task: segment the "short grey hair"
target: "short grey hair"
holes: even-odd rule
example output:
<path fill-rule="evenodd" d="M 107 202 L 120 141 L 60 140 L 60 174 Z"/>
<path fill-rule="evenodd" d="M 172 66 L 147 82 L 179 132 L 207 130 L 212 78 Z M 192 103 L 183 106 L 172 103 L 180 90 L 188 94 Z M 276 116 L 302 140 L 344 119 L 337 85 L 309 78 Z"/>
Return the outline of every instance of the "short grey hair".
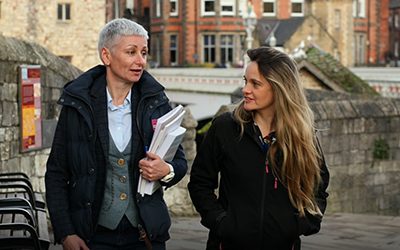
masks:
<path fill-rule="evenodd" d="M 147 40 L 149 39 L 148 34 L 145 28 L 141 25 L 131 20 L 124 18 L 119 18 L 111 21 L 106 24 L 99 33 L 98 52 L 101 60 L 101 48 L 105 47 L 112 50 L 116 43 L 118 39 L 122 36 L 128 36 L 133 35 L 140 36 Z"/>

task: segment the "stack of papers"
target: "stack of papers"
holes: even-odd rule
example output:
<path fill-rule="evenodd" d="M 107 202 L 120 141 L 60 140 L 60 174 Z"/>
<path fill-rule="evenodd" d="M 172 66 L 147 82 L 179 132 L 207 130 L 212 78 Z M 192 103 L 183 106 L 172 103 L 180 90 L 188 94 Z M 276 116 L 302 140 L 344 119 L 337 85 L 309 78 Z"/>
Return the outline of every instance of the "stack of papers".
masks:
<path fill-rule="evenodd" d="M 157 155 L 165 161 L 172 161 L 179 146 L 181 142 L 186 129 L 180 126 L 182 122 L 185 112 L 186 112 L 181 104 L 169 112 L 158 119 L 156 125 L 155 129 L 150 146 L 148 150 L 149 152 Z M 158 180 L 153 182 L 145 180 L 140 174 L 138 186 L 138 192 L 143 196 L 146 194 L 151 195 L 161 186 Z"/>

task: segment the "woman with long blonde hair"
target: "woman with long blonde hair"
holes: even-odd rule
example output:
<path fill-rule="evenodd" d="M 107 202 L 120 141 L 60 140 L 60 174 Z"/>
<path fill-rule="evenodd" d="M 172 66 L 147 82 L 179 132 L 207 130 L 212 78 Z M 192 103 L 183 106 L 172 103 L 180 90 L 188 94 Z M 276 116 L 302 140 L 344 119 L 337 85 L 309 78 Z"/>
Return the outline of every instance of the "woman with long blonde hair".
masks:
<path fill-rule="evenodd" d="M 188 186 L 193 203 L 202 218 L 201 223 L 210 229 L 207 249 L 271 249 L 287 250 L 300 249 L 300 236 L 313 234 L 319 231 L 323 213 L 326 208 L 327 188 L 329 181 L 329 173 L 325 163 L 322 150 L 317 140 L 313 113 L 309 105 L 300 81 L 296 63 L 287 55 L 268 46 L 246 51 L 251 61 L 246 69 L 244 77 L 243 99 L 232 113 L 226 113 L 216 118 L 206 135 L 193 164 Z M 219 187 L 219 195 L 214 194 Z"/>

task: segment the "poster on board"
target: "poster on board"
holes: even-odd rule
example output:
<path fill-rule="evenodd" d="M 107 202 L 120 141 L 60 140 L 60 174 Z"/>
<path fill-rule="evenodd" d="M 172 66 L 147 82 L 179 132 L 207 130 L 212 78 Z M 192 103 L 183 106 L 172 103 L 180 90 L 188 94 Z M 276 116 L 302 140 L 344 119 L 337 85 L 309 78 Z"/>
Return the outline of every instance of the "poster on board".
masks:
<path fill-rule="evenodd" d="M 20 65 L 20 104 L 21 124 L 20 122 L 21 130 L 21 150 L 24 151 L 42 148 L 42 133 L 41 100 L 41 70 L 40 65 Z"/>

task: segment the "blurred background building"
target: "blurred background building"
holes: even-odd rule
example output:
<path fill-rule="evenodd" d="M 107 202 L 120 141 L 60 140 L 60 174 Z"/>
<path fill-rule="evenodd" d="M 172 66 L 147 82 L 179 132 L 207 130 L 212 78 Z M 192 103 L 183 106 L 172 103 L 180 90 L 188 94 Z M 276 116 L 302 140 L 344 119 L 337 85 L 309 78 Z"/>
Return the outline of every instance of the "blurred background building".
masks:
<path fill-rule="evenodd" d="M 363 66 L 398 66 L 400 30 L 399 26 L 400 0 L 0 0 L 0 34 L 39 44 L 83 70 L 100 63 L 97 50 L 98 33 L 103 25 L 114 18 L 123 17 L 139 22 L 149 31 L 150 67 L 186 67 L 191 66 L 214 67 L 242 67 L 243 57 L 251 39 L 252 48 L 264 45 L 276 47 L 290 54 L 300 45 L 312 43 L 332 55 L 346 67 Z M 254 13 L 257 20 L 251 38 L 246 31 L 246 20 L 250 12 Z"/>

